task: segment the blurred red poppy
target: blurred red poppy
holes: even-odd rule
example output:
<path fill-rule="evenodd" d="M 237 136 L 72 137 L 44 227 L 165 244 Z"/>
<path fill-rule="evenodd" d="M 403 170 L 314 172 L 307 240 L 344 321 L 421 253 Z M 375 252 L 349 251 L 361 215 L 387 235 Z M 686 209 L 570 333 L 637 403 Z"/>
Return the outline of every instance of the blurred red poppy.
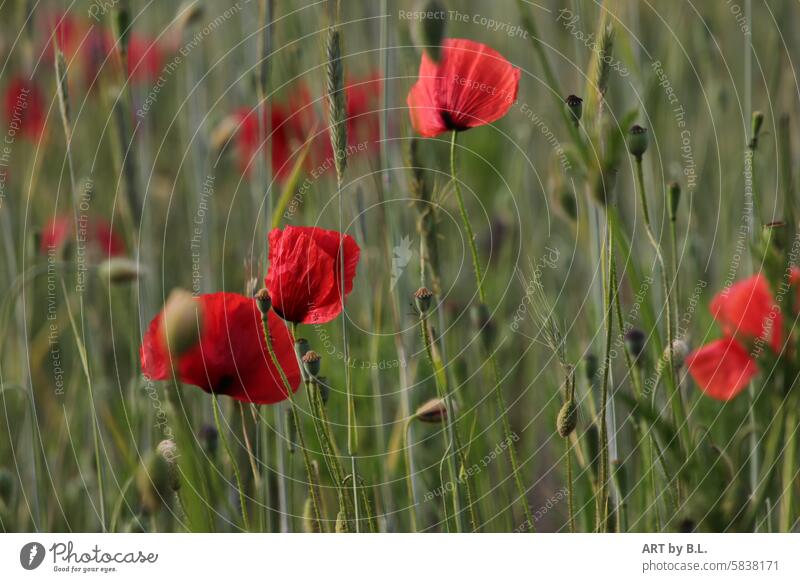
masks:
<path fill-rule="evenodd" d="M 423 52 L 417 81 L 408 94 L 407 103 L 410 109 L 411 122 L 417 132 L 426 137 L 433 137 L 446 131 L 460 131 L 491 123 L 504 116 L 516 100 L 521 72 L 496 51 L 485 45 L 467 39 L 448 39 L 443 43 L 440 63 L 435 63 Z"/>
<path fill-rule="evenodd" d="M 128 75 L 133 82 L 153 82 L 159 77 L 162 66 L 163 55 L 160 46 L 156 40 L 132 34 L 129 39 L 127 64 L 128 68 Z"/>
<path fill-rule="evenodd" d="M 278 371 L 273 364 L 264 337 L 261 315 L 254 300 L 235 293 L 220 292 L 198 296 L 195 300 L 201 303 L 203 321 L 199 342 L 174 361 L 176 375 L 180 381 L 199 387 L 209 393 L 228 396 L 240 401 L 259 404 L 272 404 L 286 399 L 288 395 Z M 139 351 L 144 375 L 153 380 L 165 380 L 171 377 L 171 361 L 162 327 L 163 311 L 150 322 Z M 278 361 L 286 374 L 294 392 L 300 385 L 300 371 L 295 356 L 293 342 L 285 323 L 270 311 L 268 322 L 273 347 Z"/>
<path fill-rule="evenodd" d="M 273 309 L 285 320 L 295 323 L 315 324 L 328 322 L 338 316 L 342 309 L 341 288 L 342 284 L 341 273 L 342 268 L 340 248 L 343 235 L 344 257 L 344 291 L 346 296 L 352 289 L 360 254 L 360 248 L 352 237 L 337 232 L 314 227 L 300 227 L 288 226 L 283 230 L 275 229 L 269 233 L 269 268 L 265 283 L 271 297 Z"/>
<path fill-rule="evenodd" d="M 44 58 L 52 63 L 53 55 L 53 43 L 56 42 L 59 48 L 64 54 L 66 59 L 70 60 L 78 51 L 82 41 L 85 29 L 82 23 L 69 12 L 52 12 L 46 12 L 40 23 L 44 33 L 41 37 L 43 42 L 42 50 Z"/>
<path fill-rule="evenodd" d="M 730 400 L 740 393 L 748 384 L 758 369 L 756 364 L 745 349 L 733 338 L 727 338 L 717 340 L 705 345 L 693 352 L 687 357 L 686 362 L 689 371 L 695 381 L 705 394 L 713 398 L 724 401 Z"/>
<path fill-rule="evenodd" d="M 278 102 L 273 102 L 270 107 L 270 123 L 265 126 L 270 144 L 272 170 L 277 180 L 282 182 L 289 176 L 297 160 L 296 151 L 308 139 L 313 123 L 313 115 L 309 106 L 310 100 L 306 88 L 300 87 L 290 98 L 291 106 Z M 237 137 L 238 159 L 240 170 L 246 177 L 250 177 L 256 153 L 260 149 L 259 128 L 259 119 L 256 110 L 248 108 L 240 108 L 234 114 L 238 123 Z"/>
<path fill-rule="evenodd" d="M 757 364 L 746 348 L 756 342 L 765 342 L 776 354 L 780 351 L 782 343 L 782 314 L 772 295 L 767 280 L 761 273 L 736 283 L 729 288 L 715 295 L 710 304 L 710 311 L 721 327 L 725 337 L 706 345 L 691 353 L 686 359 L 687 370 L 704 393 L 719 400 L 730 400 L 743 390 L 758 370 Z"/>
<path fill-rule="evenodd" d="M 11 79 L 5 94 L 5 112 L 8 125 L 8 137 L 18 134 L 37 142 L 44 134 L 46 118 L 44 98 L 38 86 L 31 80 L 20 75 Z"/>
<path fill-rule="evenodd" d="M 100 260 L 110 257 L 121 256 L 126 253 L 125 243 L 119 235 L 113 231 L 112 225 L 104 219 L 97 217 L 91 217 L 79 223 L 78 228 L 82 239 L 98 254 Z M 52 251 L 60 252 L 70 241 L 73 236 L 75 221 L 73 215 L 63 214 L 52 218 L 42 231 L 40 245 L 40 252 L 45 255 Z"/>

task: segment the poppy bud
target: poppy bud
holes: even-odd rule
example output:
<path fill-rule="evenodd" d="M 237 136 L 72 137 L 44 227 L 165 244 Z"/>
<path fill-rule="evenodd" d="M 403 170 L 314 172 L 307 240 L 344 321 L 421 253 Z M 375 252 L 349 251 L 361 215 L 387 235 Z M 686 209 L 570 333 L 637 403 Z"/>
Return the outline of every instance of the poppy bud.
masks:
<path fill-rule="evenodd" d="M 208 455 L 213 457 L 216 453 L 218 446 L 218 439 L 219 437 L 217 429 L 212 424 L 203 424 L 200 429 L 198 436 L 203 449 Z"/>
<path fill-rule="evenodd" d="M 202 310 L 200 305 L 189 292 L 182 289 L 174 289 L 171 293 L 164 308 L 163 323 L 166 345 L 170 353 L 173 357 L 181 355 L 196 345 L 200 337 L 200 330 L 202 326 Z"/>
<path fill-rule="evenodd" d="M 583 108 L 583 101 L 581 98 L 574 95 L 569 95 L 565 101 L 568 112 L 570 113 L 571 117 L 577 127 L 582 116 Z"/>
<path fill-rule="evenodd" d="M 0 507 L 9 505 L 12 495 L 14 487 L 14 479 L 11 472 L 4 467 L 0 469 Z"/>
<path fill-rule="evenodd" d="M 557 416 L 557 432 L 561 437 L 566 438 L 575 430 L 577 423 L 577 418 L 578 410 L 574 400 L 570 399 L 564 403 Z"/>
<path fill-rule="evenodd" d="M 174 482 L 172 469 L 161 455 L 149 453 L 138 469 L 135 480 L 142 506 L 147 513 L 152 514 L 160 509 L 164 501 L 172 496 Z"/>
<path fill-rule="evenodd" d="M 343 511 L 339 511 L 336 518 L 335 527 L 335 533 L 348 533 L 348 529 L 346 517 Z"/>
<path fill-rule="evenodd" d="M 677 218 L 677 212 L 679 205 L 681 194 L 681 189 L 679 183 L 674 181 L 668 184 L 669 219 L 673 222 L 675 222 Z"/>
<path fill-rule="evenodd" d="M 646 334 L 641 330 L 637 328 L 633 328 L 625 333 L 625 341 L 634 360 L 638 360 L 644 350 L 646 339 Z"/>
<path fill-rule="evenodd" d="M 203 16 L 203 6 L 200 0 L 185 0 L 180 6 L 174 21 L 177 30 L 182 33 L 186 28 L 200 22 L 200 21 Z"/>
<path fill-rule="evenodd" d="M 587 353 L 583 360 L 585 376 L 587 380 L 590 384 L 594 383 L 597 375 L 598 369 L 598 360 L 596 355 L 592 353 Z"/>
<path fill-rule="evenodd" d="M 165 439 L 158 444 L 156 449 L 157 453 L 169 467 L 171 478 L 171 487 L 174 491 L 180 489 L 180 483 L 178 478 L 177 465 L 178 451 L 176 443 L 170 439 Z"/>
<path fill-rule="evenodd" d="M 757 148 L 759 136 L 763 124 L 764 118 L 764 114 L 760 111 L 755 111 L 752 113 L 751 124 L 751 133 L 752 137 L 749 143 L 749 149 L 754 150 Z"/>
<path fill-rule="evenodd" d="M 212 151 L 219 154 L 225 149 L 239 130 L 242 123 L 240 118 L 235 115 L 228 115 L 215 125 L 211 132 L 209 139 Z"/>
<path fill-rule="evenodd" d="M 267 314 L 271 308 L 271 299 L 269 293 L 266 288 L 261 288 L 255 295 L 255 300 L 260 313 L 263 315 Z"/>
<path fill-rule="evenodd" d="M 444 400 L 438 398 L 434 398 L 421 405 L 415 412 L 415 418 L 423 422 L 430 423 L 436 423 L 443 422 L 447 416 L 447 409 Z"/>
<path fill-rule="evenodd" d="M 429 310 L 433 294 L 430 290 L 425 287 L 420 287 L 414 294 L 414 298 L 417 310 L 423 314 Z"/>
<path fill-rule="evenodd" d="M 672 355 L 673 360 L 673 368 L 677 370 L 683 365 L 685 359 L 689 352 L 688 344 L 683 339 L 674 339 L 672 343 L 672 353 L 670 354 L 669 345 L 665 349 L 658 364 L 657 371 L 661 373 Z"/>
<path fill-rule="evenodd" d="M 98 267 L 98 273 L 101 279 L 116 284 L 121 284 L 135 281 L 140 276 L 140 271 L 136 262 L 123 257 L 112 257 L 102 262 Z"/>
<path fill-rule="evenodd" d="M 489 311 L 487 305 L 482 304 L 473 305 L 471 309 L 471 318 L 474 326 L 481 337 L 484 348 L 488 351 L 493 346 L 496 334 L 495 323 L 491 320 Z"/>
<path fill-rule="evenodd" d="M 628 142 L 628 149 L 631 155 L 641 160 L 641 158 L 648 148 L 648 136 L 647 129 L 638 125 L 633 125 L 629 131 Z"/>
<path fill-rule="evenodd" d="M 313 378 L 317 376 L 320 371 L 321 365 L 321 357 L 314 350 L 309 350 L 302 356 L 302 360 L 306 373 Z"/>
<path fill-rule="evenodd" d="M 419 32 L 424 49 L 430 59 L 435 63 L 439 63 L 441 56 L 441 44 L 445 36 L 446 26 L 446 12 L 444 6 L 437 0 L 428 0 L 420 10 L 424 17 L 419 20 Z"/>

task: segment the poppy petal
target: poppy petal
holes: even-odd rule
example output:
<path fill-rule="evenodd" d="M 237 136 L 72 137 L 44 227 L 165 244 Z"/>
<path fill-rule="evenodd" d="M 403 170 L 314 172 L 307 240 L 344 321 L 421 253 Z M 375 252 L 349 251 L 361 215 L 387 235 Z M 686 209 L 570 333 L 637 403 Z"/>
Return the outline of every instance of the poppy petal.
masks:
<path fill-rule="evenodd" d="M 779 308 L 775 302 L 766 279 L 762 274 L 757 274 L 734 284 L 714 297 L 710 306 L 711 313 L 718 322 L 726 335 L 741 337 L 750 340 L 762 339 L 768 341 L 774 351 L 779 351 L 782 341 L 782 316 Z"/>
<path fill-rule="evenodd" d="M 685 361 L 690 374 L 703 392 L 709 396 L 718 400 L 726 401 L 732 399 L 744 389 L 757 372 L 757 365 L 742 346 L 734 338 L 726 338 L 709 343 L 688 355 Z"/>
<path fill-rule="evenodd" d="M 183 382 L 197 386 L 207 392 L 225 395 L 240 401 L 259 404 L 271 404 L 285 399 L 287 395 L 282 379 L 269 354 L 263 332 L 261 317 L 254 300 L 234 293 L 221 292 L 198 297 L 203 309 L 203 326 L 198 344 L 179 357 L 175 364 L 177 377 Z M 151 321 L 139 352 L 144 375 L 153 380 L 165 380 L 171 377 L 170 357 L 165 344 L 162 312 Z M 300 372 L 294 351 L 292 338 L 284 322 L 271 311 L 267 320 L 275 354 L 294 391 L 300 386 Z"/>

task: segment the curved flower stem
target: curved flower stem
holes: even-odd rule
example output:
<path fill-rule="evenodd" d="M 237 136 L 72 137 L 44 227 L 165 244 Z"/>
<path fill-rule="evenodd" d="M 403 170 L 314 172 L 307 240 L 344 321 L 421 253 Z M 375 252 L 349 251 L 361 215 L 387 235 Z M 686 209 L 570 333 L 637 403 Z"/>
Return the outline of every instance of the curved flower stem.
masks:
<path fill-rule="evenodd" d="M 309 482 L 309 490 L 312 506 L 315 531 L 319 532 L 323 531 L 322 529 L 320 513 L 320 503 L 318 498 L 318 494 L 311 464 L 294 398 L 293 391 L 285 372 L 278 359 L 275 353 L 268 324 L 268 313 L 262 313 L 261 319 L 264 334 L 268 351 L 272 362 L 278 371 L 287 393 L 287 397 L 290 403 L 290 408 L 297 432 L 298 443 L 302 453 L 305 467 Z"/>
<path fill-rule="evenodd" d="M 648 207 L 641 155 L 635 158 L 637 186 L 639 193 L 647 236 L 654 249 L 661 271 L 661 278 L 666 316 L 667 338 L 668 342 L 666 352 L 668 358 L 666 378 L 670 392 L 669 397 L 675 422 L 678 428 L 679 440 L 682 440 L 683 449 L 688 455 L 691 451 L 691 436 L 687 420 L 687 415 L 676 378 L 674 360 L 674 335 L 671 293 L 666 264 L 658 242 L 653 233 Z"/>
<path fill-rule="evenodd" d="M 250 527 L 246 503 L 246 500 L 240 473 L 236 459 L 233 454 L 228 440 L 220 421 L 218 407 L 219 409 L 219 402 L 216 394 L 212 394 L 212 403 L 214 414 L 214 420 L 218 434 L 219 434 L 228 457 L 229 457 L 234 473 L 236 480 L 244 531 L 250 531 Z"/>
<path fill-rule="evenodd" d="M 487 350 L 487 356 L 493 376 L 494 391 L 499 413 L 501 417 L 505 440 L 509 444 L 506 448 L 515 483 L 529 529 L 533 530 L 534 523 L 527 497 L 527 492 L 521 478 L 511 429 L 507 413 L 507 409 L 500 382 L 500 378 L 494 354 L 491 350 Z M 456 169 L 456 147 L 457 131 L 452 132 L 450 157 L 451 167 L 451 176 L 463 224 L 466 232 L 472 258 L 478 296 L 481 304 L 485 304 L 485 293 L 483 287 L 483 276 L 474 235 L 461 191 Z"/>

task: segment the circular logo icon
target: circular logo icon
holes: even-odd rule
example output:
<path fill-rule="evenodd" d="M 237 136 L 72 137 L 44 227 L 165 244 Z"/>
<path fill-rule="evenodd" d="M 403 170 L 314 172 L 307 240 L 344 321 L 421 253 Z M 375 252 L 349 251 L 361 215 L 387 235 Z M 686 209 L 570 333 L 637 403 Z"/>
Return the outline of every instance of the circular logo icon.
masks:
<path fill-rule="evenodd" d="M 45 557 L 45 549 L 43 545 L 37 542 L 29 542 L 23 546 L 20 552 L 20 562 L 23 568 L 27 570 L 33 570 L 40 566 Z"/>

